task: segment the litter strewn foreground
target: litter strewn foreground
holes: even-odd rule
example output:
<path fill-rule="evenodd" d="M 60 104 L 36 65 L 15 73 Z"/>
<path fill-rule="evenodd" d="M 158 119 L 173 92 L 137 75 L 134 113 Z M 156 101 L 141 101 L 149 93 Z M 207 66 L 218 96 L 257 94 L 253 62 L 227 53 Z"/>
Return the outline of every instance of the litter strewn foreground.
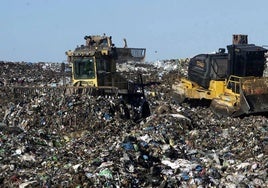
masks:
<path fill-rule="evenodd" d="M 170 96 L 170 86 L 177 74 L 185 74 L 187 64 L 183 62 L 174 61 L 162 63 L 158 62 L 158 66 L 138 64 L 122 64 L 119 71 L 138 71 L 155 83 L 145 87 L 146 94 L 151 107 L 152 115 L 138 124 L 126 119 L 118 106 L 118 97 L 101 97 L 83 96 L 75 94 L 62 96 L 49 93 L 41 93 L 33 97 L 19 100 L 12 99 L 10 93 L 1 91 L 0 96 L 0 187 L 162 187 L 268 187 L 267 173 L 268 165 L 268 121 L 267 116 L 259 115 L 240 118 L 225 118 L 219 119 L 213 115 L 207 105 L 190 105 L 186 103 L 181 105 L 175 104 Z M 57 65 L 0 63 L 3 77 L 0 83 L 14 85 L 47 85 L 61 82 Z M 172 70 L 174 64 L 181 72 Z"/>

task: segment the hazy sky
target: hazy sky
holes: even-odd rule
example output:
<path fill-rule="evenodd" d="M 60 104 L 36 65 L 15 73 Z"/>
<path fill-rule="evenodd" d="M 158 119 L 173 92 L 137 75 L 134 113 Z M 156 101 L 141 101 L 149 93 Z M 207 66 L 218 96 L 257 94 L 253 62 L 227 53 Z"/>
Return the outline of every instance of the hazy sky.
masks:
<path fill-rule="evenodd" d="M 268 45 L 268 0 L 262 0 L 249 1 L 241 0 L 124 0 L 50 0 L 1 0 L 0 11 L 0 60 L 11 61 L 19 61 L 36 62 L 40 61 L 53 62 L 61 62 L 66 60 L 65 51 L 72 50 L 78 45 L 84 44 L 84 35 L 101 35 L 105 33 L 112 36 L 114 44 L 119 47 L 123 46 L 123 38 L 126 38 L 129 47 L 143 47 L 147 49 L 146 61 L 151 61 L 165 59 L 192 57 L 194 55 L 201 53 L 209 53 L 215 51 L 219 48 L 231 44 L 232 40 L 232 34 L 247 34 L 249 43 L 254 43 L 258 45 Z"/>

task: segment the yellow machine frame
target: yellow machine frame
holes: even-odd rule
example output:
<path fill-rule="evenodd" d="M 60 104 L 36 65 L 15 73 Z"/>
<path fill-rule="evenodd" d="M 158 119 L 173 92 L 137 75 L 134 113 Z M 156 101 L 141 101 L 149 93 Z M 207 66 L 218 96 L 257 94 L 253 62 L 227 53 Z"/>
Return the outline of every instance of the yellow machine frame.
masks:
<path fill-rule="evenodd" d="M 214 80 L 210 81 L 209 88 L 207 89 L 204 88 L 199 86 L 198 84 L 189 80 L 185 78 L 181 78 L 178 83 L 179 84 L 173 84 L 172 87 L 174 93 L 175 91 L 175 94 L 183 96 L 186 98 L 195 99 L 210 99 L 210 100 L 217 97 L 221 94 L 224 93 L 226 85 L 226 80 L 220 81 L 216 81 Z"/>
<path fill-rule="evenodd" d="M 210 80 L 210 84 L 208 89 L 201 87 L 197 84 L 185 78 L 181 78 L 178 83 L 172 86 L 175 98 L 177 95 L 180 103 L 185 99 L 205 99 L 212 100 L 211 104 L 212 108 L 217 110 L 215 114 L 219 114 L 231 116 L 238 116 L 244 114 L 252 113 L 251 105 L 247 102 L 250 102 L 248 98 L 250 96 L 258 96 L 258 99 L 262 101 L 266 105 L 266 95 L 259 95 L 262 94 L 266 94 L 268 89 L 267 88 L 268 78 L 266 77 L 259 78 L 249 77 L 242 77 L 231 75 L 228 79 L 221 81 Z M 262 108 L 261 104 L 257 105 L 259 106 L 254 106 L 256 112 L 266 110 Z"/>

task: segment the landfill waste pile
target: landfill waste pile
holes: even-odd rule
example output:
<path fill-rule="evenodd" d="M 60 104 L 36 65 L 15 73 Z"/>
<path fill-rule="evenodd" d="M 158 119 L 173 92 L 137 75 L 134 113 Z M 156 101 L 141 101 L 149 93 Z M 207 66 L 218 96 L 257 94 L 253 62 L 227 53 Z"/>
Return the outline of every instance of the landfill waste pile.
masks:
<path fill-rule="evenodd" d="M 117 68 L 121 71 L 132 71 L 141 72 L 145 77 L 144 81 L 152 83 L 145 86 L 145 91 L 152 113 L 148 118 L 138 123 L 126 118 L 119 108 L 118 98 L 101 96 L 97 97 L 77 94 L 61 95 L 54 95 L 50 93 L 41 93 L 33 97 L 26 97 L 19 101 L 10 99 L 11 92 L 1 90 L 3 85 L 47 85 L 61 82 L 60 64 L 48 65 L 44 64 L 10 63 L 4 62 L 0 63 L 1 69 L 0 90 L 0 187 L 124 187 L 264 187 L 268 187 L 267 171 L 268 167 L 268 121 L 267 114 L 254 115 L 237 118 L 218 118 L 210 110 L 208 104 L 198 105 L 185 103 L 181 105 L 174 103 L 170 95 L 171 84 L 178 75 L 186 74 L 187 68 L 187 61 L 181 60 L 173 60 L 143 64 L 126 63 Z"/>

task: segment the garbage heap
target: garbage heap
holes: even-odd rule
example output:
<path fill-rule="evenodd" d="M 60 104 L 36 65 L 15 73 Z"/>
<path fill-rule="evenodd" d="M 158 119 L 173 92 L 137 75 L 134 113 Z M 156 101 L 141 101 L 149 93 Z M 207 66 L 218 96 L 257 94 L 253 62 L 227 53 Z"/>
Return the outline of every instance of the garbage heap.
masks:
<path fill-rule="evenodd" d="M 115 97 L 101 97 L 83 96 L 76 94 L 60 96 L 55 96 L 49 93 L 44 93 L 29 99 L 27 98 L 18 102 L 9 101 L 8 95 L 1 95 L 0 105 L 2 112 L 0 119 L 0 187 L 164 187 L 268 187 L 267 173 L 268 165 L 268 120 L 266 116 L 262 115 L 239 118 L 217 118 L 206 105 L 193 106 L 186 103 L 181 105 L 175 104 L 170 95 L 170 84 L 177 73 L 161 69 L 156 70 L 155 66 L 139 65 L 139 71 L 158 79 L 156 84 L 148 85 L 145 89 L 152 113 L 150 117 L 138 123 L 125 118 L 117 106 L 119 98 Z M 13 77 L 16 77 L 16 65 L 14 65 Z M 31 78 L 35 74 L 29 74 Z M 31 71 L 28 67 L 26 71 Z"/>

